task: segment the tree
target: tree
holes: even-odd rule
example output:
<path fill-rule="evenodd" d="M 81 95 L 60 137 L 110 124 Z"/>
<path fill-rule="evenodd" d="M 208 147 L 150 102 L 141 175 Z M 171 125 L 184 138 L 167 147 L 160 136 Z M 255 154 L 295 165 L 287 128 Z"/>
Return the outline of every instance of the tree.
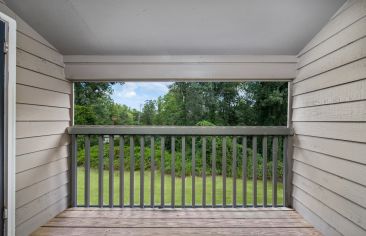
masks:
<path fill-rule="evenodd" d="M 153 125 L 154 123 L 156 112 L 155 102 L 156 103 L 154 100 L 147 100 L 146 102 L 145 100 L 144 108 L 143 106 L 141 117 L 141 123 L 145 125 Z"/>
<path fill-rule="evenodd" d="M 255 114 L 255 125 L 286 125 L 287 121 L 287 102 L 288 98 L 287 93 L 287 83 L 273 82 L 253 82 L 251 83 L 246 83 L 242 85 L 247 93 L 247 97 L 251 100 Z"/>
<path fill-rule="evenodd" d="M 159 124 L 182 125 L 193 125 L 202 120 L 207 120 L 207 121 L 217 125 L 252 125 L 254 116 L 251 105 L 253 104 L 246 97 L 241 83 L 227 83 L 221 82 L 217 83 L 197 82 L 176 82 L 169 87 L 168 93 L 164 96 L 158 99 L 157 103 L 158 107 L 157 116 L 159 121 L 164 123 L 156 122 Z"/>
<path fill-rule="evenodd" d="M 113 100 L 110 98 L 113 92 L 112 85 L 116 83 L 104 83 L 82 82 L 76 82 L 75 85 L 75 124 L 91 125 L 96 124 L 112 124 L 112 120 L 111 118 L 113 111 Z"/>
<path fill-rule="evenodd" d="M 243 83 L 237 82 L 176 82 L 169 86 L 168 92 L 156 100 L 147 100 L 145 103 L 141 112 L 121 104 L 117 104 L 111 99 L 112 89 L 112 83 L 79 83 L 75 84 L 76 100 L 76 124 L 92 124 L 107 125 L 111 124 L 122 125 L 130 125 L 134 124 L 149 125 L 195 125 L 200 124 L 204 121 L 210 124 L 224 126 L 247 125 L 286 125 L 287 117 L 287 83 L 273 82 L 247 82 Z"/>
<path fill-rule="evenodd" d="M 115 83 L 105 83 L 99 82 L 101 83 L 85 82 L 78 82 L 74 84 L 75 94 L 75 104 L 80 105 L 87 105 L 94 104 L 97 99 L 110 100 L 111 102 L 111 97 L 110 97 L 113 92 L 112 85 Z"/>

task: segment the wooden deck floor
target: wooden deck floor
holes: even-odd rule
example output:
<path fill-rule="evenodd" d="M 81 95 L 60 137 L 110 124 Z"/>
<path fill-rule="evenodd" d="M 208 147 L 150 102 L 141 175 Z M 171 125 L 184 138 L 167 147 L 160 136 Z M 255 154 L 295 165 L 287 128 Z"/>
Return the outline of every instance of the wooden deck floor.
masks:
<path fill-rule="evenodd" d="M 293 235 L 320 235 L 320 233 L 316 230 L 297 213 L 294 210 L 286 208 L 266 209 L 194 209 L 141 209 L 137 208 L 131 209 L 127 208 L 123 209 L 72 208 L 63 212 L 32 234 L 33 236 L 58 235 L 86 235 L 90 236 L 109 235 L 150 236 L 162 235 L 166 236 L 177 235 L 242 235 L 284 235 L 288 236 Z"/>

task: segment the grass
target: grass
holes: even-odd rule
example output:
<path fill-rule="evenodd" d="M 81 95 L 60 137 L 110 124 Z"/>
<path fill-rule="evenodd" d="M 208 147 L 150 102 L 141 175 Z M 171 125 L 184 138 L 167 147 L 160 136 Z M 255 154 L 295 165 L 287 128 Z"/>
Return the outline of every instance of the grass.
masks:
<path fill-rule="evenodd" d="M 92 169 L 90 175 L 90 205 L 98 205 L 98 173 L 96 169 Z M 80 205 L 84 204 L 84 180 L 85 173 L 84 168 L 78 168 L 78 190 L 77 197 L 79 206 Z M 150 185 L 151 173 L 148 171 L 144 171 L 144 202 L 146 205 L 150 205 Z M 165 205 L 171 204 L 171 175 L 164 175 L 164 199 Z M 185 180 L 185 203 L 189 206 L 192 202 L 192 176 L 187 176 Z M 134 174 L 134 204 L 138 205 L 140 201 L 140 172 L 136 171 Z M 216 176 L 216 204 L 221 206 L 223 195 L 223 180 L 222 176 Z M 124 204 L 128 205 L 130 201 L 129 197 L 130 195 L 130 172 L 124 172 Z M 182 178 L 175 178 L 175 205 L 182 205 Z M 103 181 L 104 204 L 108 206 L 109 192 L 109 171 L 104 170 Z M 196 176 L 195 181 L 196 196 L 195 199 L 196 205 L 202 205 L 202 178 Z M 156 206 L 160 205 L 160 186 L 161 176 L 159 172 L 155 172 L 155 181 L 154 185 L 155 191 L 154 197 Z M 232 205 L 233 178 L 227 176 L 226 181 L 226 197 L 227 205 Z M 119 171 L 114 171 L 114 204 L 119 206 Z M 209 205 L 212 203 L 212 176 L 206 176 L 206 204 Z M 242 179 L 236 179 L 237 189 L 237 204 L 239 205 L 243 203 Z M 257 202 L 259 206 L 263 201 L 263 183 L 259 179 L 257 182 Z M 247 180 L 247 204 L 251 205 L 253 201 L 252 191 L 253 187 L 252 180 Z M 282 204 L 283 194 L 282 183 L 278 182 L 277 187 L 277 202 L 280 206 Z M 267 202 L 270 206 L 272 202 L 272 184 L 270 180 L 267 183 Z"/>

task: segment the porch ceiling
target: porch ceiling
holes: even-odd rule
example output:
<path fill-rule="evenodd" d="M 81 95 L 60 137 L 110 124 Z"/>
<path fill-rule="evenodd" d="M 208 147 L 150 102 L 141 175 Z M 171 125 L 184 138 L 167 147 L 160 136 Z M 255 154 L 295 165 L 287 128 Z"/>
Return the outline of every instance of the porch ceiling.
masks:
<path fill-rule="evenodd" d="M 305 45 L 321 28 L 344 2 L 344 0 L 278 0 L 274 1 L 260 0 L 134 0 L 6 0 L 8 6 L 29 23 L 62 53 L 67 55 L 74 54 L 84 55 L 93 54 L 146 55 L 223 55 L 236 54 L 283 55 L 296 55 Z"/>

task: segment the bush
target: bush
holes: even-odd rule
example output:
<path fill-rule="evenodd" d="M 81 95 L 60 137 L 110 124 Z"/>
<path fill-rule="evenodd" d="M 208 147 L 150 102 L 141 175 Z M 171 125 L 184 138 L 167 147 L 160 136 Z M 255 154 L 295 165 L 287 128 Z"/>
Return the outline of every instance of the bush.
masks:
<path fill-rule="evenodd" d="M 196 138 L 195 166 L 195 175 L 202 175 L 203 160 L 202 149 L 202 138 Z M 181 149 L 181 143 L 180 138 L 176 140 L 175 149 L 174 169 L 176 176 L 181 176 L 183 163 Z M 171 140 L 167 139 L 165 143 L 164 160 L 164 170 L 166 174 L 172 174 L 172 165 Z M 185 173 L 186 177 L 192 174 L 192 144 L 190 139 L 186 138 Z M 227 137 L 227 141 L 226 172 L 228 177 L 232 176 L 233 171 L 232 138 Z M 212 175 L 212 137 L 206 137 L 206 175 Z M 99 152 L 96 140 L 91 139 L 90 158 L 90 164 L 91 168 L 98 168 L 99 160 Z M 216 175 L 222 175 L 222 138 L 216 140 Z M 149 139 L 145 138 L 144 159 L 144 170 L 151 170 L 151 151 Z M 134 170 L 140 170 L 141 158 L 141 150 L 139 144 L 139 139 L 135 138 L 134 143 Z M 237 144 L 237 158 L 236 171 L 238 179 L 242 177 L 243 149 L 242 144 Z M 155 139 L 155 144 L 154 148 L 155 152 L 154 158 L 155 164 L 155 169 L 159 171 L 161 168 L 161 144 L 159 139 Z M 246 171 L 247 178 L 252 179 L 253 159 L 252 161 L 253 153 L 252 148 L 248 148 Z M 114 162 L 113 166 L 115 170 L 119 170 L 120 166 L 120 155 L 119 140 L 115 139 L 114 150 Z M 131 169 L 130 164 L 130 145 L 126 140 L 123 152 L 124 156 L 124 169 L 128 171 Z M 109 169 L 109 143 L 104 143 L 103 158 L 103 169 Z M 257 175 L 258 179 L 262 179 L 263 173 L 263 158 L 261 153 L 257 153 Z M 85 165 L 84 145 L 81 141 L 78 152 L 78 166 Z M 268 153 L 267 168 L 267 178 L 271 178 L 272 174 L 272 161 Z M 277 174 L 279 179 L 282 178 L 282 161 L 280 157 L 278 161 Z"/>

